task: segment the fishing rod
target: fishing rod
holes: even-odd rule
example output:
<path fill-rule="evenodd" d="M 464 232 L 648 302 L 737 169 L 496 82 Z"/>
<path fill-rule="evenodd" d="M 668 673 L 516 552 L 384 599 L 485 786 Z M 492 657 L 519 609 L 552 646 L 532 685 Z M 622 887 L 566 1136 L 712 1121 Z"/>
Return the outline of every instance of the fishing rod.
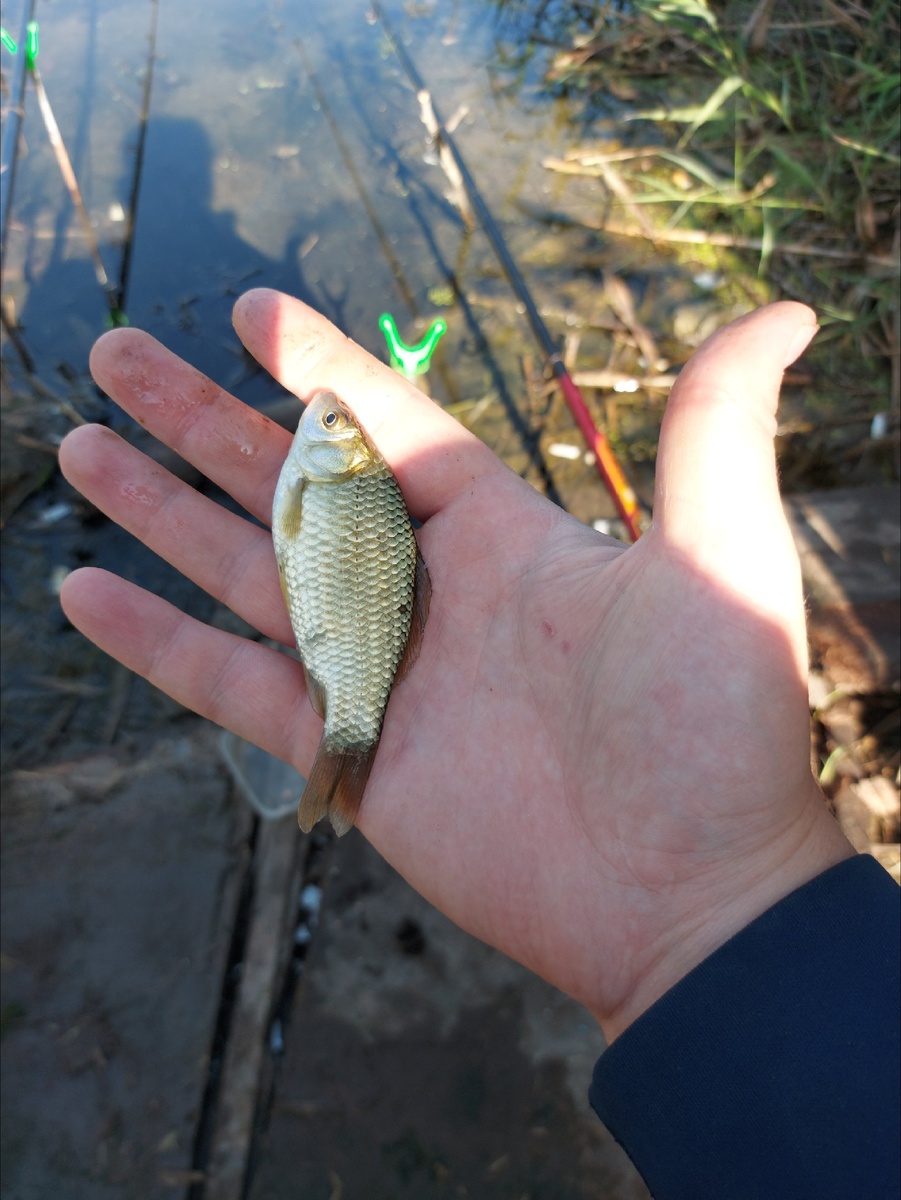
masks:
<path fill-rule="evenodd" d="M 394 251 L 389 237 L 371 200 L 342 133 L 341 127 L 332 110 L 328 100 L 319 83 L 300 38 L 294 40 L 294 45 L 301 59 L 317 102 L 328 125 L 345 166 L 355 186 L 361 202 L 394 278 L 410 313 L 414 318 L 419 316 L 416 298 L 408 282 L 402 265 Z"/>
<path fill-rule="evenodd" d="M 319 83 L 301 40 L 297 38 L 294 43 L 304 66 L 316 99 L 329 127 L 345 166 L 356 187 L 360 199 L 389 267 L 412 317 L 417 319 L 420 315 L 418 303 L 386 231 L 371 200 L 337 120 Z M 427 373 L 435 346 L 447 327 L 443 320 L 433 321 L 425 337 L 419 346 L 409 346 L 401 341 L 394 319 L 389 313 L 383 313 L 379 319 L 379 324 L 386 338 L 392 365 L 408 378 Z"/>
<path fill-rule="evenodd" d="M 116 293 L 118 306 L 124 313 L 134 246 L 138 204 L 140 195 L 149 117 L 156 53 L 159 0 L 151 0 L 151 19 L 148 40 L 148 59 L 144 79 L 134 171 L 126 216 L 126 228 L 123 251 L 120 267 L 118 287 Z"/>
<path fill-rule="evenodd" d="M 458 169 L 471 203 L 509 281 L 524 307 L 532 332 L 545 354 L 569 408 L 589 448 L 594 453 L 596 466 L 633 541 L 640 537 L 642 512 L 636 494 L 626 479 L 606 436 L 596 425 L 581 393 L 565 366 L 558 348 L 538 310 L 530 292 L 455 142 L 431 101 L 431 96 L 411 59 L 396 36 L 380 3 L 373 0 L 372 7 L 394 51 L 417 92 L 430 100 L 440 140 L 450 152 Z"/>
<path fill-rule="evenodd" d="M 17 49 L 24 55 L 26 72 L 30 75 L 37 99 L 39 108 L 54 156 L 73 205 L 80 220 L 96 278 L 106 297 L 110 323 L 114 326 L 127 324 L 127 320 L 119 305 L 117 294 L 105 271 L 96 236 L 85 206 L 78 182 L 45 89 L 37 61 L 38 55 L 38 23 L 32 20 L 27 27 L 25 44 Z"/>
<path fill-rule="evenodd" d="M 18 155 L 19 131 L 24 107 L 23 102 L 26 74 L 26 57 L 24 53 L 17 53 L 18 48 L 24 46 L 28 27 L 32 19 L 35 0 L 29 0 L 22 14 L 21 28 L 18 44 L 3 30 L 3 44 L 15 57 L 9 95 L 9 107 L 4 121 L 0 149 L 0 263 L 5 262 L 5 247 L 11 207 L 12 187 Z"/>
<path fill-rule="evenodd" d="M 564 505 L 540 451 L 537 435 L 524 419 L 506 385 L 503 374 L 494 359 L 486 338 L 459 288 L 455 272 L 444 260 L 427 224 L 410 196 L 409 211 L 419 223 L 425 240 L 438 266 L 456 294 L 464 321 L 486 366 L 500 401 L 531 463 L 539 475 L 545 495 L 560 508 Z M 419 307 L 385 229 L 371 200 L 342 133 L 340 125 L 317 79 L 299 38 L 295 43 L 323 114 L 330 128 L 346 168 L 357 189 L 361 201 L 394 277 L 412 316 L 419 317 Z M 389 356 L 403 360 L 403 353 L 397 355 L 397 349 L 406 350 L 414 359 L 440 328 L 443 334 L 445 322 L 433 323 L 422 347 L 394 347 L 392 343 L 395 333 L 388 323 L 394 320 L 384 312 L 380 318 L 380 327 L 388 342 Z M 444 363 L 438 363 L 438 370 L 449 396 L 454 399 L 456 389 Z M 398 168 L 403 169 L 403 164 L 397 159 Z"/>

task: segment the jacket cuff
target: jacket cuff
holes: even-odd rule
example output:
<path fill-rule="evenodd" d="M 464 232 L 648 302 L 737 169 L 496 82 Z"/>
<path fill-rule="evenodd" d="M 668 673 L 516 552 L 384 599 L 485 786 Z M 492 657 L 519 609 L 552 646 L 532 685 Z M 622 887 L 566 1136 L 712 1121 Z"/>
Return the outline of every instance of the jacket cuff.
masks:
<path fill-rule="evenodd" d="M 811 1197 L 824 1200 L 897 1195 L 899 1172 L 899 945 L 901 918 L 898 887 L 873 857 L 862 855 L 834 866 L 775 905 L 702 962 L 631 1025 L 598 1060 L 588 1097 L 594 1109 L 633 1160 L 657 1200 L 700 1200 L 704 1197 L 746 1200 Z"/>

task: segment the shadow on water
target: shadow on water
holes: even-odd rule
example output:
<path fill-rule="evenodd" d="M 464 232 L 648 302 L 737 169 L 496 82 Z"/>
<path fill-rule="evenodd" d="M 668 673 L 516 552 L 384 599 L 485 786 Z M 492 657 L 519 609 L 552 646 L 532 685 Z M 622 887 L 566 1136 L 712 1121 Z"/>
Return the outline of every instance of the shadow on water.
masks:
<path fill-rule="evenodd" d="M 552 479 L 539 444 L 540 430 L 535 429 L 524 415 L 509 389 L 503 372 L 461 285 L 457 272 L 444 257 L 425 212 L 416 199 L 417 181 L 408 174 L 402 160 L 395 158 L 398 177 L 405 182 L 409 190 L 409 205 L 411 214 L 419 225 L 424 239 L 442 273 L 452 287 L 456 304 L 477 354 L 485 365 L 493 388 L 514 431 L 529 461 L 540 477 L 545 494 L 558 506 L 564 506 Z M 386 150 L 393 152 L 389 145 Z"/>
<path fill-rule="evenodd" d="M 460 276 L 469 251 L 471 236 L 453 205 L 411 169 L 397 149 L 396 140 L 376 125 L 372 106 L 356 81 L 359 77 L 348 60 L 343 47 L 339 45 L 332 52 L 347 91 L 353 111 L 363 127 L 367 144 L 375 148 L 381 163 L 396 179 L 406 199 L 406 209 L 419 231 L 423 242 L 440 273 L 450 286 L 473 352 L 483 363 L 492 387 L 529 462 L 540 478 L 544 492 L 556 505 L 563 506 L 539 445 L 541 431 L 533 427 L 510 391 L 504 372 L 466 295 Z M 435 229 L 438 222 L 448 223 L 459 232 L 461 239 L 457 255 L 457 266 L 452 265 Z M 410 310 L 417 315 L 413 302 Z M 312 86 L 317 86 L 311 73 Z M 407 286 L 404 294 L 411 294 Z"/>
<path fill-rule="evenodd" d="M 230 322 L 236 296 L 257 283 L 289 291 L 340 320 L 340 302 L 307 285 L 300 266 L 299 245 L 307 232 L 299 220 L 281 259 L 267 257 L 238 234 L 233 212 L 212 210 L 213 159 L 209 137 L 198 121 L 159 115 L 147 124 L 147 169 L 144 174 L 126 307 L 131 325 L 149 331 L 170 349 L 253 405 L 271 399 L 276 389 L 268 374 L 244 352 Z M 100 723 L 116 668 L 91 652 L 63 620 L 51 581 L 54 576 L 84 565 L 102 567 L 153 590 L 199 620 L 209 620 L 217 609 L 209 597 L 130 535 L 80 500 L 55 472 L 4 532 L 4 635 L 9 655 L 4 668 L 4 687 L 22 686 L 25 698 L 5 710 L 4 747 L 30 761 L 43 755 L 46 739 L 35 740 L 34 729 L 52 726 L 60 715 L 58 697 L 29 683 L 31 678 L 51 671 L 96 679 L 97 697 L 84 699 L 64 720 L 69 738 Z M 81 377 L 92 342 L 105 330 L 106 304 L 87 257 L 68 257 L 65 244 L 67 219 L 55 221 L 55 240 L 44 269 L 29 280 L 28 299 L 21 316 L 24 333 L 46 380 L 60 369 L 68 378 Z M 142 682 L 129 682 L 121 717 L 123 727 L 143 729 L 159 721 L 159 702 Z M 76 405 L 88 419 L 105 421 L 130 438 L 136 427 L 113 403 L 99 401 L 80 388 Z M 68 426 L 36 404 L 29 432 L 45 443 Z M 131 179 L 131 164 L 126 161 L 118 194 L 125 195 Z M 220 502 L 237 509 L 230 499 L 204 483 Z M 114 277 L 114 256 L 107 250 L 108 271 Z M 163 720 L 179 718 L 171 706 Z"/>
<path fill-rule="evenodd" d="M 451 328 L 433 363 L 435 390 L 447 399 L 491 397 L 498 427 L 523 473 L 560 502 L 539 451 L 535 421 L 519 409 L 515 349 L 500 342 L 467 298 L 473 283 L 485 277 L 488 252 L 479 235 L 467 240 L 457 213 L 442 194 L 443 176 L 420 166 L 417 153 L 425 141 L 414 98 L 368 28 L 345 23 L 346 41 L 331 28 L 311 31 L 305 17 L 302 33 L 359 180 L 355 184 L 308 89 L 298 60 L 281 33 L 282 58 L 257 55 L 242 75 L 225 75 L 205 62 L 202 87 L 173 58 L 173 29 L 161 26 L 161 61 L 152 112 L 147 121 L 125 308 L 131 326 L 142 328 L 246 402 L 259 407 L 277 390 L 268 375 L 245 354 L 230 324 L 235 297 L 261 284 L 299 296 L 376 354 L 385 356 L 376 316 L 399 302 L 427 319 L 434 284 L 451 284 Z M 54 655 L 53 671 L 80 677 L 88 668 L 104 690 L 109 668 L 101 658 L 82 663 L 83 643 L 64 626 L 50 580 L 82 564 L 104 567 L 152 589 L 202 621 L 214 615 L 211 600 L 125 533 L 80 502 L 58 476 L 48 471 L 6 535 L 8 616 L 21 632 L 21 653 L 10 656 L 11 676 L 52 673 L 39 647 Z M 26 302 L 21 317 L 25 336 L 45 381 L 60 364 L 82 379 L 91 345 L 105 329 L 107 310 L 53 164 L 33 155 L 30 174 L 20 175 L 18 253 Z M 124 93 L 97 91 L 85 100 L 71 135 L 74 165 L 83 177 L 109 277 L 119 284 L 124 266 L 123 227 L 105 213 L 113 200 L 126 211 L 134 184 L 139 104 L 113 106 Z M 10 713 L 9 739 L 29 762 L 53 739 L 34 743 L 33 728 L 52 719 L 52 696 L 36 693 Z M 156 721 L 150 690 L 136 682 L 121 716 L 122 728 L 138 728 Z M 114 405 L 102 406 L 81 391 L 76 408 L 125 432 L 134 428 Z M 88 0 L 88 61 L 101 61 L 109 30 L 95 20 L 94 0 Z M 91 703 L 84 701 L 64 731 L 70 736 L 92 725 Z M 42 425 L 43 409 L 26 433 L 47 442 L 66 422 Z M 89 147 L 88 128 L 105 132 L 102 155 Z"/>
<path fill-rule="evenodd" d="M 288 240 L 284 255 L 274 260 L 239 236 L 234 212 L 213 210 L 213 155 L 209 137 L 198 120 L 157 115 L 147 121 L 146 164 L 137 207 L 128 287 L 123 306 L 131 325 L 150 331 L 172 350 L 226 386 L 242 385 L 242 398 L 253 404 L 271 394 L 271 386 L 254 383 L 262 369 L 236 365 L 245 358 L 231 326 L 232 305 L 241 292 L 260 283 L 284 290 L 323 310 L 334 321 L 341 323 L 342 298 L 308 286 L 301 270 L 299 248 L 308 232 L 300 221 Z M 66 257 L 66 232 L 72 210 L 67 204 L 56 220 L 53 249 L 42 272 L 27 271 L 28 295 L 21 319 L 26 341 L 44 362 L 84 363 L 91 343 L 107 324 L 104 300 L 85 258 Z M 132 163 L 127 161 L 116 194 L 126 197 L 133 175 Z"/>

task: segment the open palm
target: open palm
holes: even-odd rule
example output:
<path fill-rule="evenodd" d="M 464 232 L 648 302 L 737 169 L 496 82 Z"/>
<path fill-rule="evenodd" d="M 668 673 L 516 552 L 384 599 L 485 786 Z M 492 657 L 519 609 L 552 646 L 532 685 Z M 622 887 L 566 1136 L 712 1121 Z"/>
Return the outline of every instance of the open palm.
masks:
<path fill-rule="evenodd" d="M 465 928 L 529 966 L 592 1009 L 611 1038 L 718 944 L 789 890 L 851 852 L 826 812 L 808 769 L 806 651 L 798 566 L 777 493 L 772 440 L 780 374 L 813 332 L 812 315 L 799 304 L 773 305 L 721 331 L 693 358 L 672 394 L 661 442 L 654 527 L 631 549 L 587 529 L 539 496 L 448 415 L 301 303 L 262 289 L 245 295 L 236 305 L 235 326 L 251 353 L 299 398 L 328 387 L 349 404 L 395 471 L 413 515 L 434 591 L 419 661 L 389 702 L 381 743 L 358 822 L 363 833 L 423 894 Z M 322 729 L 305 697 L 302 670 L 292 658 L 196 622 L 156 597 L 104 572 L 86 568 L 67 579 L 61 598 L 69 618 L 100 646 L 184 704 L 306 771 Z M 63 472 L 90 500 L 268 637 L 293 645 L 269 534 L 195 492 L 104 428 L 87 426 L 68 435 L 60 454 Z M 120 330 L 100 339 L 91 361 L 96 380 L 124 409 L 267 524 L 276 480 L 291 437 L 138 331 Z"/>

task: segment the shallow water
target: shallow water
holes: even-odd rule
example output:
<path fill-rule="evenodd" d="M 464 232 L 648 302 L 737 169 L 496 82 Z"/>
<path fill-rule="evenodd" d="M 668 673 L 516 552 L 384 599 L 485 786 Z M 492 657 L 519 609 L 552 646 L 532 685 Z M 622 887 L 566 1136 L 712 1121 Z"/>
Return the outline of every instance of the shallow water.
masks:
<path fill-rule="evenodd" d="M 258 402 L 267 389 L 246 380 L 228 316 L 235 295 L 257 283 L 282 288 L 315 305 L 370 351 L 386 357 L 377 317 L 388 309 L 408 342 L 443 311 L 451 327 L 435 360 L 432 389 L 443 400 L 478 399 L 492 372 L 476 344 L 501 322 L 489 312 L 444 311 L 449 273 L 458 269 L 463 290 L 499 292 L 510 313 L 510 296 L 481 233 L 467 239 L 421 125 L 415 96 L 382 30 L 361 0 L 339 0 L 329 5 L 291 5 L 273 0 L 178 5 L 161 0 L 152 87 L 124 306 L 131 324 L 146 328 L 213 376 Z M 551 206 L 562 185 L 539 165 L 543 154 L 560 153 L 573 135 L 560 104 L 538 100 L 533 84 L 498 74 L 496 44 L 500 28 L 494 6 L 468 0 L 454 5 L 421 5 L 411 17 L 397 4 L 391 15 L 445 117 L 467 106 L 457 137 L 472 170 L 518 254 L 533 248 L 542 231 L 515 210 L 518 198 Z M 40 69 L 76 170 L 110 279 L 120 280 L 140 130 L 139 122 L 152 5 L 79 0 L 66 5 L 40 4 Z M 34 96 L 28 95 L 8 250 L 5 289 L 17 302 L 27 342 L 40 366 L 52 371 L 60 360 L 81 372 L 91 340 L 104 328 L 106 308 L 87 255 L 86 243 L 47 144 Z M 508 335 L 494 351 L 503 374 L 510 371 Z"/>
<path fill-rule="evenodd" d="M 561 399 L 525 381 L 527 368 L 540 377 L 542 359 L 483 233 L 467 234 L 422 124 L 414 91 L 365 0 L 300 5 L 278 0 L 221 0 L 187 4 L 160 0 L 142 170 L 136 187 L 142 104 L 154 7 L 125 0 L 43 0 L 38 5 L 40 70 L 75 169 L 110 280 L 125 285 L 124 309 L 132 326 L 141 327 L 251 404 L 264 405 L 280 390 L 243 352 L 229 320 L 234 297 L 253 285 L 281 288 L 311 303 L 375 355 L 388 359 L 378 314 L 392 312 L 405 341 L 414 344 L 437 315 L 449 322 L 425 386 L 537 487 L 551 490 L 586 522 L 612 517 L 613 505 L 579 447 L 580 438 Z M 670 270 L 636 244 L 615 248 L 588 230 L 553 226 L 525 214 L 523 207 L 594 211 L 599 203 L 594 181 L 554 176 L 541 163 L 585 136 L 565 102 L 542 94 L 538 60 L 517 72 L 500 64 L 523 42 L 506 8 L 474 0 L 386 8 L 445 120 L 464 106 L 456 140 L 556 336 L 577 335 L 579 365 L 606 366 L 611 354 L 611 324 L 600 281 L 605 264 L 628 274 L 635 296 L 654 297 Z M 6 740 L 26 762 L 43 754 L 61 733 L 95 728 L 113 686 L 127 691 L 118 719 L 126 729 L 177 718 L 179 710 L 139 681 L 117 682 L 116 669 L 65 626 L 54 593 L 64 572 L 85 563 L 108 567 L 152 588 L 203 620 L 218 619 L 213 603 L 115 527 L 86 508 L 56 475 L 24 502 L 5 531 Z M 130 423 L 86 383 L 89 349 L 108 324 L 105 297 L 95 278 L 85 237 L 63 184 L 29 85 L 7 247 L 3 293 L 13 301 L 40 377 L 90 419 L 104 420 L 131 437 Z M 8 340 L 2 354 L 26 436 L 53 444 L 70 424 L 43 402 L 32 405 Z M 67 713 L 58 693 L 33 680 L 64 676 L 96 688 Z M 625 397 L 597 414 L 628 421 L 631 401 Z M 18 30 L 18 10 L 5 4 L 4 25 Z M 134 196 L 134 226 L 129 250 L 127 215 Z M 652 412 L 648 446 L 656 436 Z"/>

